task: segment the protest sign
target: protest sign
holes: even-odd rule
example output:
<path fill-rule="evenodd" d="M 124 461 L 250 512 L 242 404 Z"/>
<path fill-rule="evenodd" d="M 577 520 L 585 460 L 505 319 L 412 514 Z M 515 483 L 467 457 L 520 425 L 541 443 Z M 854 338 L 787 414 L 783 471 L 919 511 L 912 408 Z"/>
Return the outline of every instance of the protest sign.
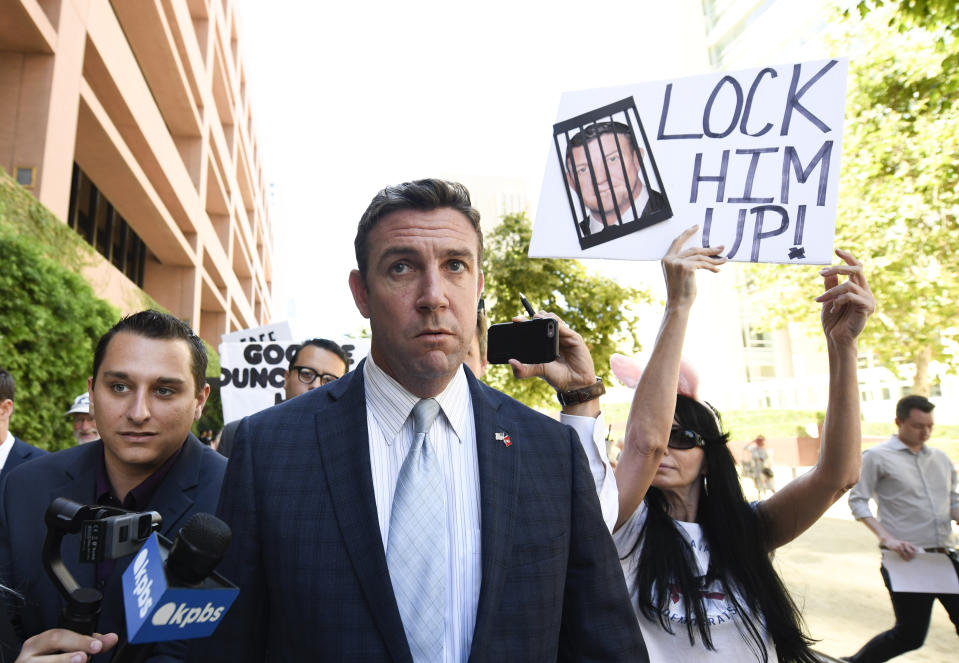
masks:
<path fill-rule="evenodd" d="M 240 330 L 221 335 L 221 343 L 277 342 L 293 340 L 291 329 L 288 321 L 282 321 L 258 327 Z"/>
<path fill-rule="evenodd" d="M 562 96 L 528 254 L 532 257 L 605 258 L 659 260 L 674 238 L 693 224 L 701 226 L 695 240 L 703 246 L 724 246 L 723 255 L 737 261 L 816 264 L 831 263 L 838 189 L 847 59 L 835 59 L 731 72 L 717 72 L 695 77 L 567 93 Z"/>
<path fill-rule="evenodd" d="M 224 422 L 229 422 L 250 415 L 281 402 L 285 398 L 284 383 L 285 374 L 300 344 L 289 341 L 274 342 L 223 343 L 219 347 L 221 368 L 220 385 Z M 350 371 L 369 353 L 370 339 L 331 338 L 347 352 L 350 359 Z"/>

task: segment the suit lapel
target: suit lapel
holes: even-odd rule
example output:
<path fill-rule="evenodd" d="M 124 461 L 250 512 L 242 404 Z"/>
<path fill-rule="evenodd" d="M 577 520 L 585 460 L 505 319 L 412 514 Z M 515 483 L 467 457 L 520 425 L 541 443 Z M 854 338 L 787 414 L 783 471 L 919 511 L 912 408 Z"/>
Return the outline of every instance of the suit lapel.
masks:
<path fill-rule="evenodd" d="M 15 437 L 13 446 L 11 449 L 11 455 L 14 455 L 20 459 L 24 460 L 29 457 L 33 449 L 20 439 Z"/>
<path fill-rule="evenodd" d="M 471 651 L 475 649 L 476 643 L 488 643 L 496 619 L 495 608 L 499 605 L 512 543 L 513 513 L 515 509 L 519 484 L 518 479 L 523 440 L 511 439 L 508 447 L 496 434 L 510 434 L 508 423 L 499 421 L 498 404 L 493 399 L 498 397 L 495 392 L 485 387 L 468 373 L 476 427 L 476 442 L 480 484 L 481 502 L 482 582 Z"/>
<path fill-rule="evenodd" d="M 362 362 L 348 377 L 334 382 L 329 392 L 330 401 L 315 414 L 316 433 L 325 476 L 342 539 L 375 622 L 394 660 L 412 661 L 393 591 L 378 522 L 371 471 Z"/>
<path fill-rule="evenodd" d="M 184 443 L 180 456 L 161 483 L 150 501 L 150 508 L 159 512 L 162 517 L 160 532 L 172 540 L 184 523 L 182 518 L 194 504 L 194 495 L 201 466 L 201 456 L 203 452 L 203 445 L 190 433 Z"/>

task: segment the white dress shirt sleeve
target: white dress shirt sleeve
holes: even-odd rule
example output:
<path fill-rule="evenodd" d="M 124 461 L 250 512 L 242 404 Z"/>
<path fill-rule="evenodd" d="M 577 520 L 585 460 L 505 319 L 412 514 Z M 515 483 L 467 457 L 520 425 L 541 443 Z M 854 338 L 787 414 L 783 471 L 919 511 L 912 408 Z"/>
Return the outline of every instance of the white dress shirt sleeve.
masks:
<path fill-rule="evenodd" d="M 955 467 L 953 467 L 951 475 L 950 511 L 954 511 L 959 508 L 959 479 L 957 479 L 957 473 Z"/>
<path fill-rule="evenodd" d="M 878 455 L 867 451 L 863 455 L 860 479 L 849 494 L 848 503 L 853 516 L 857 520 L 869 517 L 873 517 L 873 513 L 869 505 L 869 501 L 874 494 L 875 484 L 878 474 Z"/>
<path fill-rule="evenodd" d="M 604 520 L 611 533 L 618 517 L 618 491 L 614 473 L 608 458 L 604 432 L 605 427 L 601 413 L 597 418 L 560 414 L 560 421 L 576 431 L 587 457 L 598 495 Z"/>

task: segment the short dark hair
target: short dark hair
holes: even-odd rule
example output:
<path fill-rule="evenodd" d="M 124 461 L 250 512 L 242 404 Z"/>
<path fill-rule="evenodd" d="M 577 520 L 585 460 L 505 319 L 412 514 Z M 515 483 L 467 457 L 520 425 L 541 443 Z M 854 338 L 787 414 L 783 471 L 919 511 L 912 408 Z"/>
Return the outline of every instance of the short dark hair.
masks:
<path fill-rule="evenodd" d="M 186 323 L 167 313 L 149 309 L 124 317 L 99 339 L 94 355 L 92 381 L 94 387 L 97 375 L 111 340 L 117 333 L 123 332 L 154 339 L 183 340 L 188 343 L 191 353 L 191 367 L 195 388 L 195 393 L 199 394 L 206 382 L 207 358 L 206 349 L 202 341 Z"/>
<path fill-rule="evenodd" d="M 333 341 L 323 338 L 312 338 L 305 341 L 298 347 L 291 359 L 288 370 L 292 371 L 298 360 L 301 352 L 306 346 L 314 346 L 332 353 L 342 360 L 348 373 L 350 367 L 350 360 L 349 356 L 341 346 Z"/>
<path fill-rule="evenodd" d="M 904 397 L 898 401 L 896 408 L 896 418 L 901 422 L 908 419 L 913 409 L 918 409 L 925 413 L 930 413 L 935 408 L 935 404 L 931 402 L 925 397 L 920 395 L 912 394 Z"/>
<path fill-rule="evenodd" d="M 386 187 L 376 194 L 362 216 L 357 229 L 354 245 L 358 269 L 365 283 L 368 265 L 368 252 L 367 239 L 374 226 L 386 215 L 400 211 L 409 210 L 430 211 L 442 208 L 450 208 L 463 214 L 472 225 L 478 237 L 478 261 L 482 263 L 483 243 L 479 211 L 472 207 L 468 190 L 461 184 L 440 179 L 430 178 Z"/>
<path fill-rule="evenodd" d="M 630 126 L 619 122 L 607 121 L 588 125 L 570 139 L 566 149 L 565 160 L 567 172 L 571 172 L 572 154 L 573 148 L 584 146 L 587 142 L 598 139 L 604 134 L 620 134 L 628 137 L 630 145 L 635 153 L 639 154 L 639 148 L 633 131 Z"/>
<path fill-rule="evenodd" d="M 3 369 L 0 369 L 0 402 L 7 400 L 14 401 L 15 391 L 15 380 L 9 372 Z"/>

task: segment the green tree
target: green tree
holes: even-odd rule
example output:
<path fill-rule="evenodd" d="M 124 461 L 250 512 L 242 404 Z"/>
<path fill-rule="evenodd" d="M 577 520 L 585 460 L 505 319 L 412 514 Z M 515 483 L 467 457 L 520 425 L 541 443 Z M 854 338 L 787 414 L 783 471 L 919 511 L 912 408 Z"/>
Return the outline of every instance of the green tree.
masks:
<path fill-rule="evenodd" d="M 502 221 L 485 239 L 484 271 L 486 280 L 484 294 L 491 322 L 509 322 L 514 315 L 525 315 L 519 300 L 519 292 L 523 292 L 536 308 L 555 312 L 573 329 L 582 335 L 590 349 L 598 374 L 609 382 L 609 358 L 615 351 L 634 352 L 640 348 L 633 329 L 636 319 L 631 306 L 651 300 L 648 292 L 622 286 L 607 278 L 589 273 L 579 261 L 562 259 L 534 259 L 527 257 L 531 235 L 531 224 L 525 213 L 505 215 Z M 488 383 L 530 406 L 556 410 L 558 406 L 554 392 L 541 380 L 514 380 L 508 366 L 491 366 L 485 378 Z"/>
<path fill-rule="evenodd" d="M 16 382 L 15 407 L 10 429 L 17 435 L 32 444 L 51 450 L 72 446 L 74 441 L 65 411 L 75 396 L 85 390 L 96 340 L 116 321 L 118 314 L 110 305 L 95 296 L 89 285 L 80 277 L 46 256 L 26 239 L 9 233 L 0 233 L 0 254 L 4 257 L 0 275 L 0 364 L 13 375 Z"/>
<path fill-rule="evenodd" d="M 869 282 L 877 298 L 878 312 L 861 337 L 864 346 L 872 350 L 882 365 L 897 372 L 905 362 L 915 365 L 914 392 L 930 394 L 929 361 L 936 360 L 954 366 L 957 358 L 949 351 L 959 339 L 955 313 L 959 282 L 959 115 L 949 95 L 943 95 L 940 83 L 956 74 L 943 68 L 957 47 L 946 26 L 918 27 L 913 20 L 906 29 L 890 29 L 899 19 L 891 6 L 866 12 L 862 21 L 847 21 L 845 40 L 851 53 L 840 192 L 835 245 L 849 249 L 864 262 Z M 807 303 L 822 286 L 812 271 L 783 270 L 762 266 L 750 271 L 756 301 L 776 314 L 773 323 L 800 319 L 813 325 Z"/>
<path fill-rule="evenodd" d="M 912 27 L 934 28 L 943 28 L 954 33 L 959 25 L 959 5 L 953 0 L 862 0 L 856 4 L 856 11 L 863 18 L 876 9 L 894 9 L 886 18 L 887 24 L 904 31 Z M 846 15 L 852 13 L 847 10 Z"/>
<path fill-rule="evenodd" d="M 17 381 L 17 395 L 12 430 L 31 443 L 53 450 L 74 444 L 70 422 L 63 414 L 68 403 L 86 387 L 96 341 L 119 319 L 120 313 L 106 302 L 98 298 L 80 274 L 87 268 L 102 262 L 103 258 L 73 230 L 55 216 L 0 168 L 0 253 L 5 271 L 0 276 L 0 366 L 9 370 Z M 223 425 L 218 393 L 208 406 L 200 423 L 215 429 Z M 137 300 L 125 302 L 126 309 L 163 309 L 145 292 L 139 291 Z M 207 343 L 208 377 L 219 377 L 220 369 L 218 353 Z M 63 392 L 63 380 L 70 386 Z"/>

